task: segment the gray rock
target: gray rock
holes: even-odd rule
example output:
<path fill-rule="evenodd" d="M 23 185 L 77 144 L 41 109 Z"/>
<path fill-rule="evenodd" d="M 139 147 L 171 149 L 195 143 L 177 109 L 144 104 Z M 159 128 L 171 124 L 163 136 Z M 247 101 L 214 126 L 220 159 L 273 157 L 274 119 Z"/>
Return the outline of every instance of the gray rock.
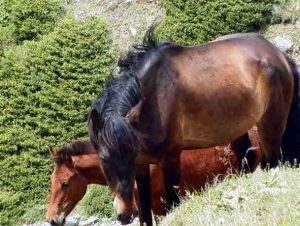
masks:
<path fill-rule="evenodd" d="M 73 214 L 66 218 L 66 222 L 65 225 L 68 226 L 78 226 L 78 225 L 80 221 L 80 216 L 77 214 Z"/>
<path fill-rule="evenodd" d="M 287 52 L 292 51 L 294 47 L 294 44 L 292 40 L 288 37 L 280 36 L 276 36 L 276 37 L 270 40 L 274 45 L 282 51 Z"/>
<path fill-rule="evenodd" d="M 135 28 L 131 27 L 127 28 L 129 29 L 130 33 L 133 37 L 136 36 L 137 32 L 137 30 Z"/>
<path fill-rule="evenodd" d="M 79 224 L 79 226 L 86 226 L 93 225 L 99 221 L 99 218 L 94 216 L 89 217 L 87 220 L 84 221 L 81 221 Z"/>
<path fill-rule="evenodd" d="M 96 226 L 122 226 L 121 223 L 115 220 L 109 219 L 101 219 L 101 222 L 99 222 L 93 225 Z M 139 220 L 138 218 L 134 218 L 132 223 L 125 225 L 128 226 L 139 226 Z"/>

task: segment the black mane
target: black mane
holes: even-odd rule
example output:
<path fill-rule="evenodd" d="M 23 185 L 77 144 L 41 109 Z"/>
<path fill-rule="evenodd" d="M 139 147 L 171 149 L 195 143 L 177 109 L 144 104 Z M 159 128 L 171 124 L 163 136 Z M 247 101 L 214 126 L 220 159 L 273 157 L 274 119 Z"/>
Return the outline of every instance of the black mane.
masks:
<path fill-rule="evenodd" d="M 95 150 L 93 148 L 89 139 L 85 139 L 87 140 L 77 140 L 73 142 L 69 143 L 65 145 L 61 148 L 57 150 L 57 154 L 68 154 L 72 156 L 79 155 L 83 154 L 87 152 L 95 152 Z"/>
<path fill-rule="evenodd" d="M 158 56 L 159 49 L 160 49 L 164 46 L 168 46 L 173 44 L 170 42 L 165 42 L 159 43 L 156 39 L 154 34 L 155 26 L 156 25 L 152 25 L 148 30 L 145 35 L 142 43 L 133 45 L 133 49 L 127 52 L 126 55 L 120 57 L 117 64 L 120 69 L 120 72 L 136 72 L 140 71 L 145 62 L 151 60 L 151 55 L 153 54 L 157 54 Z"/>
<path fill-rule="evenodd" d="M 129 111 L 136 105 L 138 104 L 141 98 L 141 89 L 140 80 L 147 70 L 146 65 L 149 67 L 161 58 L 161 52 L 162 48 L 171 45 L 171 43 L 158 43 L 155 39 L 153 33 L 155 27 L 151 27 L 147 32 L 141 45 L 133 45 L 133 50 L 130 51 L 124 56 L 119 59 L 118 64 L 120 71 L 120 75 L 109 80 L 106 84 L 105 91 L 98 96 L 92 107 L 92 111 L 96 110 L 100 118 L 98 121 L 99 126 L 95 126 L 95 122 L 92 121 L 91 114 L 89 116 L 89 132 L 91 140 L 96 146 L 99 142 L 98 136 L 100 135 L 102 140 L 109 148 L 119 152 L 119 154 L 126 153 L 130 150 L 136 150 L 138 145 L 138 139 L 134 129 L 124 118 Z"/>
<path fill-rule="evenodd" d="M 51 156 L 54 163 L 58 164 L 62 164 L 70 160 L 70 156 L 75 156 L 84 154 L 89 153 L 95 153 L 96 151 L 93 147 L 90 140 L 88 139 L 84 140 L 77 140 L 70 143 L 66 144 L 62 147 L 56 150 L 55 154 Z"/>

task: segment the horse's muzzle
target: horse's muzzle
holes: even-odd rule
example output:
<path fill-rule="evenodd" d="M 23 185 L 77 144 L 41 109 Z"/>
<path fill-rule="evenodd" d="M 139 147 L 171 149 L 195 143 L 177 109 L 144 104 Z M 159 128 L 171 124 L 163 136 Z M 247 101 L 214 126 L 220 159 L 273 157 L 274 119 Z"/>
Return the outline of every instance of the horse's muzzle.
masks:
<path fill-rule="evenodd" d="M 133 216 L 128 214 L 117 214 L 117 221 L 121 222 L 122 225 L 125 225 L 131 223 L 133 220 Z"/>
<path fill-rule="evenodd" d="M 51 219 L 47 220 L 47 222 L 52 226 L 62 226 L 65 224 L 65 220 L 64 218 L 62 222 L 56 222 L 55 220 Z"/>

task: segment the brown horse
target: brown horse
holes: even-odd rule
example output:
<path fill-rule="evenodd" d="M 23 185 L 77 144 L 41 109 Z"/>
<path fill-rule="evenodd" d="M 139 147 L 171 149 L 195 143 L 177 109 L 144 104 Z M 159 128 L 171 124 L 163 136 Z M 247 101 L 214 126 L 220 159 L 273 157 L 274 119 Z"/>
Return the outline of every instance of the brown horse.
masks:
<path fill-rule="evenodd" d="M 49 204 L 46 218 L 48 222 L 54 225 L 63 225 L 66 217 L 85 194 L 88 184 L 93 184 L 108 185 L 101 170 L 97 152 L 91 145 L 90 140 L 83 140 L 81 141 L 76 141 L 66 145 L 60 149 L 51 149 L 51 156 L 55 164 L 51 177 L 51 190 Z M 213 182 L 216 178 L 220 179 L 230 173 L 234 173 L 239 172 L 238 155 L 228 147 L 215 147 L 192 152 L 188 151 L 184 151 L 181 155 L 181 178 L 179 186 L 180 195 L 183 196 L 188 192 L 198 191 L 204 188 L 206 183 Z M 165 215 L 166 211 L 164 200 L 165 198 L 165 192 L 163 184 L 163 173 L 161 167 L 152 164 L 150 172 L 151 176 L 152 210 L 155 215 Z M 259 148 L 259 142 L 256 130 L 254 128 L 249 131 L 252 146 L 257 148 L 254 151 L 255 158 L 252 160 L 248 152 L 246 156 L 247 161 L 253 163 L 249 167 L 254 169 L 259 163 L 261 159 L 261 152 Z"/>
<path fill-rule="evenodd" d="M 98 158 L 93 151 L 91 144 L 87 141 L 77 141 L 66 145 L 60 149 L 56 150 L 51 148 L 50 152 L 55 165 L 54 169 L 51 176 L 51 192 L 48 210 L 46 216 L 48 222 L 52 225 L 63 225 L 65 221 L 65 218 L 82 198 L 86 192 L 87 185 L 92 183 L 97 184 L 106 184 L 106 181 L 102 173 L 99 169 L 99 162 Z"/>
<path fill-rule="evenodd" d="M 288 139 L 282 143 L 282 139 L 293 127 L 299 136 L 300 124 L 297 120 L 300 114 L 299 99 L 299 75 L 292 61 L 263 37 L 257 34 L 239 34 L 197 46 L 182 46 L 172 43 L 159 43 L 153 40 L 151 29 L 147 34 L 143 44 L 137 47 L 135 52 L 129 52 L 124 58 L 119 60 L 120 75 L 108 83 L 105 91 L 97 99 L 93 105 L 88 119 L 90 139 L 99 153 L 102 169 L 112 192 L 124 203 L 122 212 L 117 213 L 117 219 L 124 224 L 130 222 L 133 205 L 132 189 L 136 178 L 140 197 L 140 222 L 152 225 L 149 163 L 161 163 L 163 169 L 167 203 L 168 207 L 179 204 L 179 200 L 176 194 L 180 176 L 180 150 L 195 149 L 227 144 L 233 140 L 238 146 L 247 147 L 250 142 L 246 133 L 253 125 L 257 125 L 263 153 L 263 166 L 276 167 L 280 158 L 280 149 L 282 144 L 293 148 L 287 152 L 283 146 L 283 155 L 289 158 L 291 153 L 299 153 L 300 143 L 294 139 Z"/>

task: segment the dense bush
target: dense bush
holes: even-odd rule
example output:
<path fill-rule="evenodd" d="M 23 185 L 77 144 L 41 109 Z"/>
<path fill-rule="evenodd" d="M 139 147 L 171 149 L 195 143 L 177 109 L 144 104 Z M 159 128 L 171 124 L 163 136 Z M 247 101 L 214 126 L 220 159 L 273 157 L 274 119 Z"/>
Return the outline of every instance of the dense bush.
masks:
<path fill-rule="evenodd" d="M 6 225 L 15 222 L 25 209 L 37 203 L 45 203 L 49 188 L 49 176 L 52 165 L 47 151 L 49 146 L 59 146 L 74 139 L 87 136 L 86 119 L 92 101 L 102 88 L 104 82 L 111 71 L 113 63 L 113 54 L 111 50 L 112 41 L 104 23 L 99 19 L 94 18 L 83 22 L 78 22 L 72 19 L 64 19 L 54 31 L 37 42 L 33 41 L 24 43 L 24 45 L 4 50 L 0 63 L 0 112 L 0 188 L 8 197 L 0 200 L 0 225 Z"/>
<path fill-rule="evenodd" d="M 226 0 L 222 1 L 218 0 L 163 0 L 163 5 L 166 11 L 166 15 L 165 19 L 161 25 L 159 31 L 159 38 L 165 40 L 171 40 L 181 44 L 198 44 L 212 40 L 218 36 L 231 33 L 242 32 L 257 31 L 269 21 L 271 12 L 271 4 L 278 1 L 274 0 L 248 0 L 244 1 L 236 0 Z"/>
<path fill-rule="evenodd" d="M 113 204 L 112 206 L 113 201 L 113 197 L 107 186 L 91 185 L 88 192 L 83 199 L 80 204 L 83 211 L 84 215 L 89 216 L 94 215 L 92 216 L 97 216 L 101 218 L 106 217 L 111 217 L 114 215 Z"/>
<path fill-rule="evenodd" d="M 0 0 L 0 41 L 6 43 L 14 42 L 19 43 L 25 40 L 31 40 L 36 38 L 40 35 L 49 33 L 53 30 L 59 18 L 61 18 L 65 13 L 62 2 L 63 1 L 57 0 Z"/>

